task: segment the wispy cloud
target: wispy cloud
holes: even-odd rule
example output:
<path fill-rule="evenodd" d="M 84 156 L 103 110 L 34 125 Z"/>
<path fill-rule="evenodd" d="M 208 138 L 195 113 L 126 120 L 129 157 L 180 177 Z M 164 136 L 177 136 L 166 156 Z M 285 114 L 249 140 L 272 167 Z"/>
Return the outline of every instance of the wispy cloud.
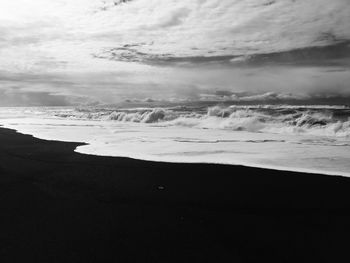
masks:
<path fill-rule="evenodd" d="M 82 57 L 76 57 L 76 64 L 88 64 L 92 59 L 91 54 L 99 54 L 101 50 L 110 47 L 111 54 L 122 49 L 127 45 L 133 45 L 132 49 L 127 50 L 130 55 L 130 61 L 135 61 L 135 57 L 144 55 L 155 60 L 169 60 L 204 57 L 224 57 L 272 53 L 304 48 L 331 45 L 350 39 L 350 7 L 347 0 L 335 0 L 331 2 L 324 0 L 296 1 L 266 1 L 254 0 L 240 1 L 236 0 L 212 1 L 197 0 L 187 1 L 136 0 L 132 1 L 92 0 L 82 0 L 72 1 L 64 0 L 46 1 L 42 0 L 34 1 L 24 0 L 8 1 L 4 0 L 0 4 L 1 39 L 0 46 L 11 49 L 15 45 L 21 45 L 23 49 L 35 44 L 34 50 L 58 60 L 64 60 L 77 51 Z M 117 59 L 126 60 L 126 56 L 113 56 Z"/>
<path fill-rule="evenodd" d="M 102 100 L 122 100 L 135 94 L 142 94 L 146 99 L 156 92 L 163 96 L 191 96 L 182 91 L 196 86 L 199 94 L 204 90 L 226 89 L 236 91 L 257 91 L 261 93 L 302 93 L 307 94 L 335 90 L 340 94 L 347 94 L 349 77 L 350 6 L 347 0 L 308 0 L 265 0 L 194 0 L 188 1 L 164 0 L 77 0 L 73 1 L 63 0 L 2 0 L 0 4 L 0 69 L 4 78 L 15 76 L 10 85 L 20 86 L 23 93 L 36 91 L 59 96 L 85 96 Z M 3 80 L 0 84 L 2 90 L 8 89 Z M 59 85 L 57 79 L 66 85 Z"/>

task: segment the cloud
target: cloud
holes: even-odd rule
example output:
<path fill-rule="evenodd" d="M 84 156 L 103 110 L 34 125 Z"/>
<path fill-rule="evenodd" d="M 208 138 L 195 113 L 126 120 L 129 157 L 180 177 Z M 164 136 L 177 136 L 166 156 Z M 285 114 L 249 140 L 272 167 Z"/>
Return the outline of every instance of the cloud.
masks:
<path fill-rule="evenodd" d="M 143 15 L 137 17 L 137 21 L 131 20 L 129 25 L 125 25 L 128 30 L 128 35 L 122 37 L 126 43 L 145 43 L 136 47 L 129 53 L 133 62 L 135 56 L 143 54 L 154 61 L 177 58 L 182 60 L 201 57 L 228 57 L 235 58 L 243 55 L 266 54 L 313 47 L 333 45 L 350 39 L 350 31 L 346 25 L 350 22 L 348 14 L 350 7 L 344 0 L 328 1 L 279 1 L 273 2 L 269 1 L 263 2 L 254 0 L 242 1 L 189 1 L 185 2 L 171 1 L 171 3 L 160 1 L 144 1 L 140 0 L 129 4 L 130 9 L 139 14 L 142 7 Z M 176 23 L 177 27 L 162 29 L 162 25 L 173 25 L 174 21 L 180 21 L 177 16 L 183 13 L 187 20 Z M 115 9 L 110 12 L 115 15 L 127 10 Z M 322 10 L 317 10 L 313 7 L 322 4 Z M 138 61 L 149 61 L 149 59 L 139 59 Z M 177 13 L 177 9 L 187 11 Z"/>
<path fill-rule="evenodd" d="M 20 87 L 19 92 L 24 94 L 34 102 L 35 93 L 53 103 L 51 96 L 94 98 L 103 103 L 114 103 L 130 98 L 142 99 L 147 98 L 158 100 L 171 97 L 176 100 L 199 99 L 201 94 L 214 94 L 214 90 L 229 90 L 233 92 L 247 92 L 252 96 L 259 94 L 270 94 L 267 99 L 273 99 L 273 94 L 300 94 L 304 96 L 334 93 L 345 96 L 350 93 L 349 82 L 350 5 L 347 0 L 316 0 L 302 1 L 282 0 L 276 1 L 266 0 L 195 0 L 189 1 L 135 0 L 131 1 L 95 0 L 35 0 L 2 0 L 0 4 L 0 89 L 10 93 L 10 86 Z M 13 93 L 15 97 L 20 101 L 18 93 Z M 8 101 L 13 101 L 7 94 Z"/>
<path fill-rule="evenodd" d="M 191 11 L 185 8 L 181 8 L 174 11 L 170 15 L 170 16 L 165 18 L 163 22 L 158 25 L 159 27 L 166 28 L 176 26 L 182 24 L 185 17 L 186 18 L 189 14 L 190 12 Z"/>
<path fill-rule="evenodd" d="M 332 45 L 314 47 L 310 47 L 279 52 L 263 54 L 243 55 L 236 56 L 230 55 L 216 56 L 212 55 L 204 56 L 174 56 L 170 54 L 154 54 L 139 52 L 136 47 L 142 46 L 143 44 L 124 45 L 123 47 L 107 49 L 98 54 L 94 54 L 95 58 L 129 62 L 138 62 L 153 65 L 190 67 L 197 65 L 220 64 L 233 67 L 242 66 L 248 66 L 259 67 L 269 65 L 288 66 L 292 65 L 317 66 L 321 67 L 326 66 L 336 66 L 350 67 L 350 41 L 341 41 Z"/>
<path fill-rule="evenodd" d="M 183 23 L 185 18 L 189 15 L 191 11 L 188 9 L 183 7 L 174 10 L 170 10 L 170 12 L 159 19 L 155 24 L 149 26 L 145 26 L 144 28 L 150 30 L 154 29 L 167 28 L 180 25 Z"/>
<path fill-rule="evenodd" d="M 232 64 L 239 65 L 244 65 L 244 64 L 256 66 L 269 65 L 280 65 L 278 66 L 287 65 L 319 66 L 333 66 L 337 65 L 344 66 L 350 66 L 350 41 L 334 41 L 334 44 L 325 46 L 310 47 L 299 49 L 294 49 L 282 52 L 269 53 L 265 54 L 256 54 L 239 59 L 231 59 Z"/>
<path fill-rule="evenodd" d="M 225 95 L 211 94 L 200 94 L 200 101 L 211 102 L 223 103 L 230 104 L 249 105 L 262 104 L 281 104 L 304 105 L 348 105 L 348 101 L 350 100 L 350 94 L 345 95 L 341 95 L 337 93 L 323 93 L 307 94 L 285 93 L 268 92 L 264 93 L 249 93 L 251 92 L 235 93 L 227 91 L 226 90 Z"/>
<path fill-rule="evenodd" d="M 89 0 L 67 1 L 69 0 L 38 1 L 21 0 L 13 1 L 5 0 L 0 3 L 1 40 L 0 45 L 10 50 L 14 45 L 29 45 L 32 50 L 32 56 L 27 55 L 29 60 L 36 59 L 35 52 L 59 61 L 66 61 L 68 69 L 76 64 L 86 66 L 93 58 L 90 54 L 100 54 L 102 50 L 110 47 L 111 52 L 119 49 L 126 45 L 142 43 L 129 50 L 131 61 L 135 61 L 135 56 L 143 54 L 149 59 L 137 59 L 138 62 L 162 60 L 173 61 L 206 61 L 211 56 L 215 62 L 225 58 L 232 59 L 250 55 L 284 52 L 289 50 L 331 45 L 350 39 L 350 15 L 350 7 L 347 0 L 335 0 L 331 2 L 324 0 L 294 1 L 270 1 L 250 0 L 245 1 L 233 0 L 213 1 L 139 0 L 135 1 Z M 126 61 L 126 56 L 115 56 L 114 58 Z M 68 59 L 75 54 L 82 54 L 75 57 L 75 62 Z M 95 12 L 100 8 L 104 10 L 100 12 Z M 318 9 L 314 6 L 323 6 Z"/>
<path fill-rule="evenodd" d="M 316 12 L 314 5 L 320 5 L 320 1 L 266 1 L 262 3 L 260 1 L 251 0 L 247 1 L 198 1 L 197 5 L 192 2 L 165 4 L 158 1 L 147 1 L 147 7 L 154 5 L 154 11 L 149 11 L 148 19 L 143 20 L 143 16 L 138 17 L 138 21 L 128 28 L 128 36 L 122 36 L 124 45 L 114 46 L 95 53 L 93 57 L 119 61 L 144 63 L 154 65 L 175 65 L 186 66 L 194 64 L 221 63 L 235 65 L 245 63 L 250 65 L 271 63 L 288 64 L 292 63 L 317 64 L 323 65 L 327 64 L 329 59 L 339 58 L 340 52 L 335 49 L 343 49 L 342 55 L 349 54 L 350 29 L 345 25 L 350 24 L 350 19 L 347 14 L 350 8 L 344 0 L 336 0 L 331 3 L 324 1 L 322 10 Z M 133 3 L 133 10 L 140 10 L 143 0 Z M 111 14 L 120 14 L 117 9 L 111 10 Z M 174 25 L 179 26 L 174 28 L 165 28 Z M 103 37 L 108 38 L 107 30 Z M 114 30 L 109 36 L 115 35 Z M 184 22 L 182 17 L 187 17 Z M 147 9 L 143 11 L 147 14 Z"/>
<path fill-rule="evenodd" d="M 282 93 L 270 92 L 261 93 L 243 92 L 238 93 L 236 92 L 224 91 L 220 91 L 213 94 L 201 94 L 199 98 L 203 101 L 219 101 L 242 102 L 280 102 L 294 100 L 305 100 L 310 99 L 310 96 L 303 94 Z"/>
<path fill-rule="evenodd" d="M 0 90 L 0 106 L 57 106 L 67 106 L 72 105 L 67 97 L 60 95 L 56 95 L 45 92 L 26 92 L 18 91 L 12 90 L 14 91 L 8 91 Z"/>

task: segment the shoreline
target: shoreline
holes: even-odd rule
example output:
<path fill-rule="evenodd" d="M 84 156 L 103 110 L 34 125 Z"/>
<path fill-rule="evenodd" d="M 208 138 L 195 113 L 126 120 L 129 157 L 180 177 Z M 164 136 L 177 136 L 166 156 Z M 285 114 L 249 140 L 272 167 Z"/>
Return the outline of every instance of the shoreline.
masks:
<path fill-rule="evenodd" d="M 181 164 L 185 163 L 190 164 L 204 164 L 220 165 L 239 166 L 255 168 L 260 169 L 274 170 L 284 172 L 289 172 L 302 173 L 323 175 L 330 176 L 337 176 L 346 177 L 350 178 L 350 171 L 347 173 L 338 171 L 329 171 L 313 169 L 292 167 L 272 165 L 254 164 L 256 163 L 246 162 L 221 162 L 189 161 L 178 161 L 174 160 L 170 161 L 161 159 L 161 158 L 157 159 L 156 157 L 149 157 L 146 155 L 133 156 L 128 154 L 119 156 L 98 154 L 93 154 L 88 152 L 80 151 L 79 150 L 80 147 L 91 146 L 92 144 L 88 142 L 78 142 L 55 140 L 49 140 L 34 136 L 34 135 L 21 132 L 12 127 L 7 127 L 3 125 L 0 125 L 0 128 L 14 130 L 18 133 L 24 135 L 28 135 L 38 139 L 49 141 L 55 141 L 69 143 L 76 143 L 78 144 L 74 150 L 77 153 L 86 155 L 103 157 L 118 158 L 129 158 L 135 160 L 158 163 L 166 163 Z"/>
<path fill-rule="evenodd" d="M 246 162 L 239 163 L 219 162 L 204 162 L 200 161 L 196 162 L 196 161 L 191 162 L 175 161 L 165 161 L 160 159 L 144 157 L 145 158 L 139 157 L 141 158 L 134 157 L 127 155 L 120 156 L 102 155 L 92 154 L 83 152 L 78 150 L 79 147 L 83 147 L 86 145 L 92 145 L 88 143 L 83 143 L 83 145 L 77 147 L 74 151 L 78 153 L 87 155 L 96 156 L 106 157 L 121 158 L 128 158 L 142 161 L 158 163 L 166 163 L 181 164 L 185 163 L 189 164 L 218 165 L 239 166 L 249 168 L 255 168 L 260 169 L 273 170 L 283 172 L 287 172 L 302 173 L 318 175 L 333 176 L 345 177 L 350 178 L 350 173 L 346 173 L 333 171 L 322 171 L 314 169 L 298 168 L 287 167 L 270 165 L 260 165 L 252 163 Z"/>
<path fill-rule="evenodd" d="M 119 157 L 106 157 L 85 155 L 74 152 L 79 143 L 40 140 L 30 135 L 24 135 L 10 129 L 0 128 L 0 262 L 32 261 L 37 262 L 225 262 L 256 262 L 265 259 L 271 262 L 339 262 L 347 253 L 347 241 L 350 234 L 350 178 L 293 172 L 229 165 L 205 164 L 188 164 L 151 162 Z"/>

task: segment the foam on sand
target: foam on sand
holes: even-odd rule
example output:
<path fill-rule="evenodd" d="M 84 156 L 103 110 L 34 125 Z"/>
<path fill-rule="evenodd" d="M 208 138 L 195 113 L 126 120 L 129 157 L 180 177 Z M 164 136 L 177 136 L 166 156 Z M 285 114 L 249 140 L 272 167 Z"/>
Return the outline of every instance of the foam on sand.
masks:
<path fill-rule="evenodd" d="M 200 109 L 172 108 L 102 109 L 44 108 L 18 109 L 3 109 L 0 113 L 0 123 L 5 126 L 42 139 L 81 142 L 87 143 L 87 145 L 79 146 L 76 151 L 87 154 L 128 157 L 147 160 L 173 162 L 197 162 L 231 164 L 287 170 L 349 176 L 350 167 L 349 108 L 283 107 L 214 107 L 207 110 Z"/>

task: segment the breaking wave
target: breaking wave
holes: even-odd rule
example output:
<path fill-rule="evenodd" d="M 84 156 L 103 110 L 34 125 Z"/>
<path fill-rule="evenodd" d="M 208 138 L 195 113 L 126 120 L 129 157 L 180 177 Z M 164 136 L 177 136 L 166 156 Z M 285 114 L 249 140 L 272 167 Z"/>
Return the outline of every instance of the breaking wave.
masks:
<path fill-rule="evenodd" d="M 155 124 L 165 126 L 177 126 L 207 129 L 220 129 L 238 131 L 261 132 L 265 132 L 287 134 L 306 134 L 322 136 L 329 136 L 350 137 L 350 108 L 346 107 L 324 106 L 285 106 L 265 105 L 263 106 L 231 106 L 227 107 L 219 106 L 210 107 L 206 109 L 181 107 L 167 108 L 108 109 L 82 108 L 61 112 L 55 112 L 54 115 L 61 118 L 97 120 L 140 123 Z"/>

